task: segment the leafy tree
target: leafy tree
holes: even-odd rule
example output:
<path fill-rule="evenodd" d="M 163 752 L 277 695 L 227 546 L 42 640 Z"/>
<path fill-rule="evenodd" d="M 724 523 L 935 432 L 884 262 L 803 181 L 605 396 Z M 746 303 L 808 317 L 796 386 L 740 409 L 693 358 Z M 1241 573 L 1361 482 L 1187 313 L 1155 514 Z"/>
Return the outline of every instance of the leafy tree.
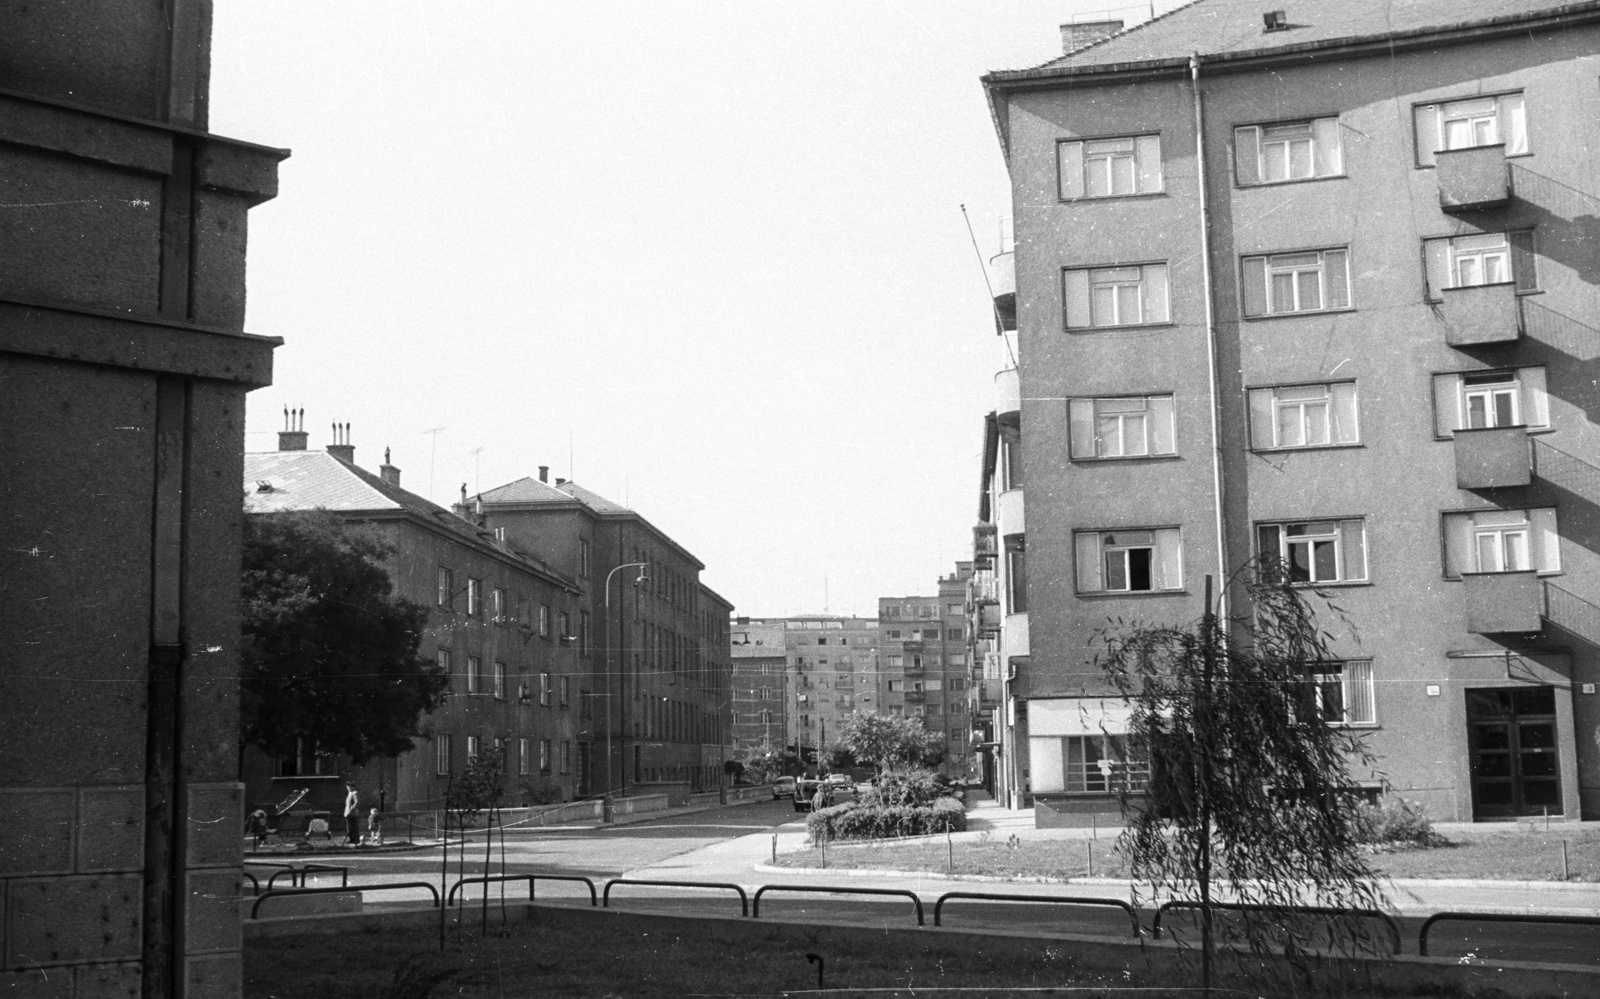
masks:
<path fill-rule="evenodd" d="M 1304 591 L 1263 575 L 1242 587 L 1251 609 L 1224 628 L 1211 612 L 1211 578 L 1206 578 L 1206 613 L 1200 622 L 1184 627 L 1133 626 L 1102 633 L 1104 673 L 1132 707 L 1131 756 L 1149 761 L 1148 785 L 1120 779 L 1125 826 L 1117 848 L 1129 861 L 1136 884 L 1148 884 L 1150 896 L 1201 903 L 1203 984 L 1209 991 L 1217 931 L 1225 943 L 1257 955 L 1282 953 L 1307 972 L 1304 956 L 1313 946 L 1348 953 L 1373 952 L 1377 943 L 1371 917 L 1307 917 L 1306 905 L 1351 910 L 1381 909 L 1385 901 L 1361 849 L 1362 812 L 1350 766 L 1370 766 L 1375 760 L 1357 735 L 1329 723 L 1337 685 L 1324 686 L 1316 679 L 1340 672 Z M 1225 901 L 1253 907 L 1215 924 L 1211 908 L 1220 887 Z"/>
<path fill-rule="evenodd" d="M 904 716 L 886 716 L 875 713 L 856 713 L 847 717 L 838 735 L 838 743 L 858 760 L 872 765 L 879 774 L 898 767 L 935 764 L 942 758 L 943 744 L 939 734 L 927 731 L 918 719 Z"/>
<path fill-rule="evenodd" d="M 383 562 L 391 550 L 378 539 L 348 528 L 324 511 L 248 515 L 245 519 L 242 594 L 242 739 L 277 757 L 292 754 L 302 738 L 322 752 L 345 755 L 358 765 L 378 754 L 393 756 L 413 748 L 424 716 L 438 706 L 447 689 L 448 677 L 417 654 L 427 619 L 427 609 L 395 594 Z"/>

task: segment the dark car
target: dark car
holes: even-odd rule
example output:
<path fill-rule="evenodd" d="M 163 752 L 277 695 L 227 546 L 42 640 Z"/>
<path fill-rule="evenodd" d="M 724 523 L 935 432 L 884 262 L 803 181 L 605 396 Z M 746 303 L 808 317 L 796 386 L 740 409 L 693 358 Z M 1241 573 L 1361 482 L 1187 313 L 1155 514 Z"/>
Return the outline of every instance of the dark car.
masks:
<path fill-rule="evenodd" d="M 796 782 L 793 776 L 781 776 L 774 780 L 771 790 L 773 799 L 786 797 L 793 798 L 795 794 Z"/>
<path fill-rule="evenodd" d="M 801 778 L 796 782 L 794 797 L 794 808 L 798 813 L 812 810 L 813 801 L 820 787 L 824 789 L 824 807 L 832 802 L 832 794 L 830 789 L 826 789 L 824 782 L 814 778 Z"/>

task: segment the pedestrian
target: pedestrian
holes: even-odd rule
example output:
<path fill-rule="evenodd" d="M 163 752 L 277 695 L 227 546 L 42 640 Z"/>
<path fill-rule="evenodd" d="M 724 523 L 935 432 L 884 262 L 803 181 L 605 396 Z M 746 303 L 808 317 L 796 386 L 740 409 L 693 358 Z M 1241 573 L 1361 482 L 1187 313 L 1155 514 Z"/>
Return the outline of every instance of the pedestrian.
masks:
<path fill-rule="evenodd" d="M 259 850 L 265 842 L 268 836 L 268 815 L 263 809 L 257 808 L 249 815 L 249 829 L 254 838 L 253 849 Z"/>
<path fill-rule="evenodd" d="M 360 831 L 360 824 L 359 795 L 354 785 L 346 782 L 347 793 L 344 809 L 344 814 L 347 830 L 347 841 L 349 845 L 354 846 L 359 845 L 361 840 Z"/>
<path fill-rule="evenodd" d="M 370 809 L 367 827 L 367 842 L 371 845 L 382 845 L 382 836 L 381 827 L 382 817 L 377 807 L 375 806 Z"/>

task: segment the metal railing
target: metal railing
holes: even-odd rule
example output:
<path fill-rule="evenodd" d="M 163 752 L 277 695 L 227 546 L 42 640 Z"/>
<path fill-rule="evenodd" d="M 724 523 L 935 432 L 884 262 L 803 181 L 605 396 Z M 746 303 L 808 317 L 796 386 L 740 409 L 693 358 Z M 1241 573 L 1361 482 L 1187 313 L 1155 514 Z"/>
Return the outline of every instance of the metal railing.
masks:
<path fill-rule="evenodd" d="M 1536 437 L 1533 442 L 1533 472 L 1540 478 L 1591 502 L 1600 504 L 1600 468 L 1557 447 L 1542 438 Z"/>
<path fill-rule="evenodd" d="M 432 894 L 434 907 L 440 907 L 440 898 L 437 888 L 429 882 L 411 882 L 386 883 L 358 886 L 354 888 L 335 887 L 272 889 L 257 896 L 251 909 L 250 918 L 256 919 L 263 902 L 270 898 L 294 895 L 332 894 L 359 894 L 369 891 L 392 890 L 416 888 L 425 888 Z"/>
<path fill-rule="evenodd" d="M 287 876 L 291 879 L 291 887 L 306 887 L 305 880 L 307 874 L 325 873 L 339 873 L 341 877 L 341 887 L 348 887 L 348 867 L 343 866 L 308 863 L 303 865 L 287 864 L 277 864 L 258 862 L 247 862 L 258 866 L 279 868 L 268 878 L 267 890 L 274 890 L 277 878 Z"/>
<path fill-rule="evenodd" d="M 1418 937 L 1418 953 L 1422 956 L 1428 956 L 1427 942 L 1429 929 L 1437 922 L 1446 921 L 1507 922 L 1600 926 L 1600 916 L 1587 916 L 1544 914 L 1505 914 L 1450 912 L 1434 913 L 1421 924 Z"/>
<path fill-rule="evenodd" d="M 761 896 L 770 891 L 887 896 L 910 898 L 914 902 L 918 926 L 925 926 L 923 902 L 915 892 L 904 889 L 872 888 L 848 888 L 824 886 L 782 885 L 764 885 L 755 890 L 752 918 L 759 918 L 759 907 Z"/>
<path fill-rule="evenodd" d="M 1544 585 L 1544 617 L 1551 623 L 1584 639 L 1592 644 L 1600 646 L 1600 607 L 1547 580 Z"/>
<path fill-rule="evenodd" d="M 1129 903 L 1115 899 L 1089 897 L 991 893 L 955 891 L 942 894 L 936 900 L 934 906 L 934 923 L 936 927 L 941 925 L 941 910 L 947 900 L 956 899 L 1025 902 L 1093 906 L 1108 906 L 1122 909 L 1130 919 L 1134 936 L 1139 937 L 1142 931 L 1136 911 Z"/>
<path fill-rule="evenodd" d="M 516 882 L 527 881 L 530 901 L 534 899 L 536 880 L 581 882 L 588 887 L 592 906 L 598 905 L 595 883 L 589 877 L 577 875 L 537 874 L 516 874 L 514 875 L 484 876 L 459 879 L 449 890 L 446 897 L 445 906 L 454 906 L 456 893 L 466 885 Z"/>
<path fill-rule="evenodd" d="M 620 878 L 610 880 L 605 884 L 602 895 L 602 907 L 608 907 L 612 888 L 619 885 L 721 889 L 737 892 L 741 903 L 741 916 L 748 916 L 750 912 L 749 899 L 743 887 L 736 884 L 689 881 Z"/>
<path fill-rule="evenodd" d="M 1244 912 L 1288 913 L 1310 915 L 1344 916 L 1379 920 L 1383 922 L 1390 933 L 1396 954 L 1403 953 L 1403 944 L 1399 924 L 1392 916 L 1379 910 L 1371 909 L 1352 909 L 1318 906 L 1281 906 L 1245 903 L 1211 902 L 1211 908 L 1217 910 Z M 1173 900 L 1164 903 L 1157 908 L 1153 923 L 1153 936 L 1160 940 L 1162 917 L 1166 911 L 1179 909 L 1198 910 L 1205 908 L 1205 903 L 1188 900 Z"/>
<path fill-rule="evenodd" d="M 241 870 L 241 874 L 242 878 L 248 878 L 253 887 L 253 895 L 259 896 L 261 893 L 261 888 L 258 879 L 250 872 Z M 241 892 L 243 887 L 241 883 Z"/>

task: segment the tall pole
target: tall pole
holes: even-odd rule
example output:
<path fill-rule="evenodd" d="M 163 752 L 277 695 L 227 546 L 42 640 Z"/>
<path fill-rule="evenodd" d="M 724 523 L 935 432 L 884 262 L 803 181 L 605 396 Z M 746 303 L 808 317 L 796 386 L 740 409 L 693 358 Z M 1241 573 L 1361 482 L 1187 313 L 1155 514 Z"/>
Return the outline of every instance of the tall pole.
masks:
<path fill-rule="evenodd" d="M 619 641 L 608 658 L 607 697 L 607 778 L 606 801 L 610 800 L 617 785 L 612 781 L 619 770 L 614 766 L 613 737 L 615 726 L 613 719 L 614 715 L 620 718 L 622 713 L 620 704 L 613 711 L 613 706 L 625 691 L 621 686 L 621 660 L 624 654 L 624 623 L 621 613 L 621 595 L 619 586 Z M 640 568 L 639 580 L 645 578 L 646 562 L 622 563 L 609 571 L 604 584 L 605 604 L 608 620 L 611 615 L 610 583 L 613 576 L 623 568 Z M 625 760 L 621 771 L 625 774 Z M 618 689 L 612 689 L 614 680 Z"/>
<path fill-rule="evenodd" d="M 1204 582 L 1204 613 L 1202 621 L 1201 642 L 1203 660 L 1201 691 L 1194 707 L 1194 731 L 1199 743 L 1198 776 L 1200 841 L 1198 845 L 1197 869 L 1201 899 L 1202 923 L 1202 993 L 1208 997 L 1212 995 L 1212 920 L 1210 891 L 1211 861 L 1210 739 L 1213 735 L 1211 701 L 1214 667 L 1213 637 L 1216 625 L 1212 610 L 1213 577 L 1207 573 Z"/>

